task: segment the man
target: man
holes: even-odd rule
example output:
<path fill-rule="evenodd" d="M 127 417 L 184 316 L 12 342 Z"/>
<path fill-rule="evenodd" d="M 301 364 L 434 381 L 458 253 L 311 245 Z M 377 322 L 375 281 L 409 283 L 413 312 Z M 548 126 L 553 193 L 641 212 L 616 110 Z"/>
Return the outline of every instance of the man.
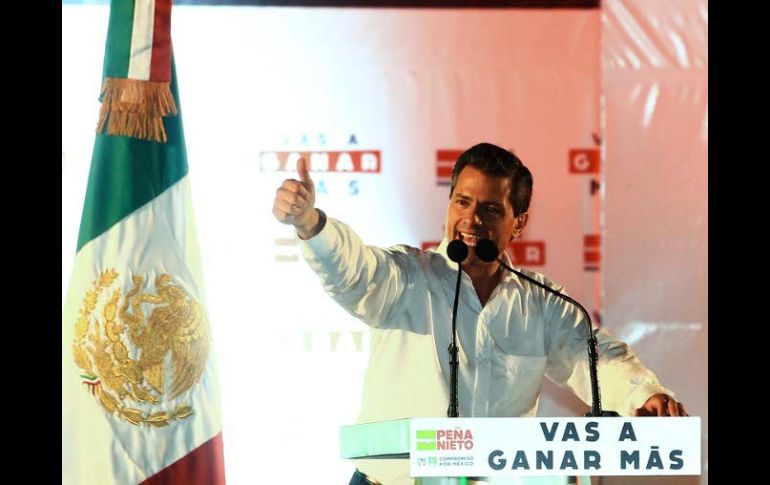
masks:
<path fill-rule="evenodd" d="M 467 244 L 470 252 L 464 262 L 457 321 L 459 348 L 459 416 L 535 416 L 543 376 L 572 391 L 585 402 L 591 402 L 587 349 L 588 327 L 582 313 L 572 304 L 505 270 L 497 261 L 484 262 L 473 251 L 480 238 L 493 240 L 509 267 L 511 263 L 504 251 L 510 241 L 521 235 L 527 223 L 532 189 L 532 175 L 516 156 L 495 145 L 482 142 L 460 155 L 452 172 L 445 238 L 436 250 L 423 251 L 402 245 L 386 249 L 367 247 L 348 226 L 315 208 L 315 190 L 304 159 L 298 162 L 299 180 L 286 180 L 277 191 L 273 212 L 278 221 L 295 226 L 304 258 L 321 279 L 325 289 L 346 310 L 372 327 L 370 362 L 366 373 L 360 423 L 418 416 L 445 417 L 448 404 L 449 358 L 446 350 L 451 341 L 451 318 L 458 266 L 446 257 L 447 243 L 458 238 Z M 602 329 L 596 332 L 599 350 L 599 373 L 604 407 L 626 415 L 687 415 L 683 407 L 638 360 L 630 348 Z M 353 483 L 410 483 L 407 466 L 399 467 L 380 460 L 359 460 Z M 539 273 L 523 271 L 553 289 L 561 289 Z"/>

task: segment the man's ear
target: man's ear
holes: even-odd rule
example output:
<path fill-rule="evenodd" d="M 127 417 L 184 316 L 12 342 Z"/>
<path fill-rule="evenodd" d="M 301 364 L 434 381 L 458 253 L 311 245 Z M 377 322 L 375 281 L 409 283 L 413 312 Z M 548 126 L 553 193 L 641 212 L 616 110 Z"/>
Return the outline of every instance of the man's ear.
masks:
<path fill-rule="evenodd" d="M 525 212 L 515 218 L 512 234 L 510 239 L 512 240 L 520 236 L 523 232 L 526 225 L 528 221 L 528 213 Z"/>

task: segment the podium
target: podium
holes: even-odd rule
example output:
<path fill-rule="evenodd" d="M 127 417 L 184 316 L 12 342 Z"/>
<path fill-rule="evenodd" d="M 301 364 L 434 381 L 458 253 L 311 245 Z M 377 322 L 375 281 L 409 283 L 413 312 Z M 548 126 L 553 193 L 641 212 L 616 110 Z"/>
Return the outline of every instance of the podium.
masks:
<path fill-rule="evenodd" d="M 478 483 L 535 485 L 568 484 L 590 485 L 590 476 L 604 476 L 701 475 L 700 417 L 644 417 L 562 418 L 535 417 L 531 418 L 410 418 L 345 426 L 340 429 L 341 457 L 347 459 L 405 460 L 409 462 L 410 474 L 418 485 Z"/>

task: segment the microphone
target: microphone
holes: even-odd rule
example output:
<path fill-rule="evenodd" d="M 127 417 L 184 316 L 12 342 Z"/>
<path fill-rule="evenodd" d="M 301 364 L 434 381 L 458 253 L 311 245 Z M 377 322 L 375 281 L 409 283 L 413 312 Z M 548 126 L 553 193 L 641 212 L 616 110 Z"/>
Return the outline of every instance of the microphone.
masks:
<path fill-rule="evenodd" d="M 578 307 L 582 311 L 588 322 L 589 334 L 588 344 L 589 366 L 592 395 L 592 408 L 590 412 L 585 414 L 586 417 L 596 417 L 607 416 L 616 417 L 620 415 L 614 411 L 603 411 L 601 407 L 600 394 L 597 371 L 598 354 L 597 349 L 597 340 L 593 332 L 592 323 L 590 316 L 586 309 L 579 303 L 570 297 L 561 293 L 510 267 L 499 256 L 499 251 L 495 243 L 488 239 L 482 239 L 477 242 L 475 249 L 476 254 L 481 261 L 489 262 L 497 260 L 504 268 L 567 301 Z"/>
<path fill-rule="evenodd" d="M 498 258 L 499 252 L 497 245 L 489 239 L 480 239 L 477 243 L 475 250 L 477 257 L 483 261 L 488 262 L 492 262 Z"/>
<path fill-rule="evenodd" d="M 448 348 L 450 368 L 450 400 L 447 412 L 447 417 L 452 418 L 459 417 L 458 392 L 458 379 L 459 363 L 457 341 L 456 321 L 462 270 L 462 262 L 468 257 L 468 246 L 461 240 L 457 239 L 450 242 L 447 247 L 447 254 L 450 259 L 458 264 L 458 272 L 454 299 L 452 319 L 452 342 Z"/>
<path fill-rule="evenodd" d="M 450 242 L 447 247 L 447 254 L 450 259 L 454 262 L 459 263 L 463 262 L 468 256 L 468 247 L 464 241 L 458 239 Z"/>

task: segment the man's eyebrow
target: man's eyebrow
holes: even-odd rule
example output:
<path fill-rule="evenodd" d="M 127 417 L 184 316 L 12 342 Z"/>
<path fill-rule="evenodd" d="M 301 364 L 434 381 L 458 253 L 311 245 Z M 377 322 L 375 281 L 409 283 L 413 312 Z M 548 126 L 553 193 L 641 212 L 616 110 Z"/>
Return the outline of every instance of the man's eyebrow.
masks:
<path fill-rule="evenodd" d="M 499 202 L 500 201 L 493 200 L 489 200 L 487 201 L 479 201 L 479 205 L 487 207 L 502 208 L 506 207 L 505 206 L 504 204 Z"/>

